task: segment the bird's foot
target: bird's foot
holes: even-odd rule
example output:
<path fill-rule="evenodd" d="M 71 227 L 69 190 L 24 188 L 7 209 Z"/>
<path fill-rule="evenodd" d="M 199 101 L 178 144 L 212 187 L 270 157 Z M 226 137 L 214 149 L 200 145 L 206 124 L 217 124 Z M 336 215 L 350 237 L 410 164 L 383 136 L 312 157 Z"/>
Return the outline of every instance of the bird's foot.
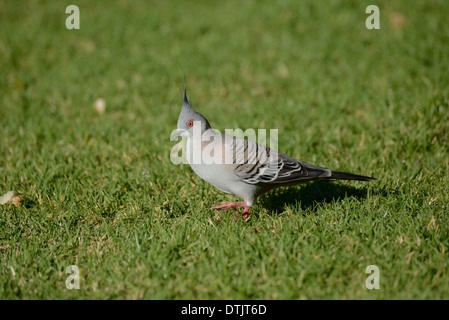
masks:
<path fill-rule="evenodd" d="M 242 219 L 246 221 L 250 220 L 249 219 L 249 211 L 250 207 L 245 207 L 243 212 L 242 215 Z"/>
<path fill-rule="evenodd" d="M 209 207 L 212 209 L 225 210 L 229 209 L 233 209 L 237 211 L 236 207 L 245 207 L 242 214 L 242 219 L 246 221 L 249 219 L 249 211 L 250 207 L 246 205 L 246 202 L 234 202 L 232 203 L 227 203 L 220 205 Z"/>
<path fill-rule="evenodd" d="M 238 207 L 246 206 L 246 202 L 235 202 L 231 203 L 225 203 L 221 205 L 213 206 L 209 207 L 212 209 L 225 210 Z"/>

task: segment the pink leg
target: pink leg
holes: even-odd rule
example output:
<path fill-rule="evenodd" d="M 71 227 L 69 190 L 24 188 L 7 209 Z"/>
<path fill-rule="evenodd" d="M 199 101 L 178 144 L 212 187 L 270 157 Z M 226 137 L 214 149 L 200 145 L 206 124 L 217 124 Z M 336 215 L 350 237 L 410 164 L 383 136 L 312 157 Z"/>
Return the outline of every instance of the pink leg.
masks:
<path fill-rule="evenodd" d="M 246 202 L 234 202 L 232 203 L 227 203 L 220 205 L 210 207 L 211 209 L 215 209 L 224 210 L 233 208 L 237 211 L 235 208 L 238 207 L 245 207 L 242 214 L 242 218 L 243 220 L 247 220 L 249 217 L 249 211 L 250 207 L 246 205 Z"/>
<path fill-rule="evenodd" d="M 224 210 L 233 208 L 238 207 L 246 206 L 246 202 L 234 202 L 232 203 L 223 203 L 225 204 L 209 207 L 212 209 L 222 209 Z"/>
<path fill-rule="evenodd" d="M 250 207 L 245 207 L 243 212 L 242 215 L 242 219 L 245 220 L 249 219 L 249 211 Z"/>

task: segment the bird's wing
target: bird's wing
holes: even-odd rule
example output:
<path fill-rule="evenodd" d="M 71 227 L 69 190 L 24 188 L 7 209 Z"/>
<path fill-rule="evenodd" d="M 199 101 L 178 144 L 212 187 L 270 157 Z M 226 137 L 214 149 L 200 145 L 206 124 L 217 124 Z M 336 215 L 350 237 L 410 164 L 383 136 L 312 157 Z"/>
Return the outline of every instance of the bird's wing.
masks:
<path fill-rule="evenodd" d="M 225 152 L 232 158 L 232 163 L 229 167 L 233 174 L 243 181 L 250 184 L 257 184 L 262 183 L 278 185 L 286 185 L 324 178 L 330 178 L 332 174 L 331 170 L 300 161 L 287 156 L 265 146 L 250 140 L 246 140 L 234 137 L 231 137 L 231 143 L 227 143 Z"/>

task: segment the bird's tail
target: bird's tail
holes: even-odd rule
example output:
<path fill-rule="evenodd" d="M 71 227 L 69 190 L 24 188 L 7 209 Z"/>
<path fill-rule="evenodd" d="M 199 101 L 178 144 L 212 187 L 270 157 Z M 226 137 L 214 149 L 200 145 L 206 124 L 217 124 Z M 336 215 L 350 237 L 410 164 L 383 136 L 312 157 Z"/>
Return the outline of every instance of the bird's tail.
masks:
<path fill-rule="evenodd" d="M 328 178 L 332 179 L 349 180 L 371 181 L 369 180 L 379 180 L 379 179 L 371 177 L 354 174 L 337 171 L 331 171 L 331 176 Z"/>

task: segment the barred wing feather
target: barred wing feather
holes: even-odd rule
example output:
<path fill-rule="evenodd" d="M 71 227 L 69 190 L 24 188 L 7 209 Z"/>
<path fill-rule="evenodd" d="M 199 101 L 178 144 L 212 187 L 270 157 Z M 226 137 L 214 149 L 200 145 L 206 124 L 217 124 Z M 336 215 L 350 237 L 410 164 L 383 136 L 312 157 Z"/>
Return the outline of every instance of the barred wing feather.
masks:
<path fill-rule="evenodd" d="M 257 184 L 261 183 L 270 184 L 284 185 L 323 178 L 331 176 L 331 170 L 323 168 L 294 159 L 267 147 L 253 141 L 233 137 L 230 149 L 232 153 L 233 165 L 233 173 L 240 179 L 250 184 Z"/>

